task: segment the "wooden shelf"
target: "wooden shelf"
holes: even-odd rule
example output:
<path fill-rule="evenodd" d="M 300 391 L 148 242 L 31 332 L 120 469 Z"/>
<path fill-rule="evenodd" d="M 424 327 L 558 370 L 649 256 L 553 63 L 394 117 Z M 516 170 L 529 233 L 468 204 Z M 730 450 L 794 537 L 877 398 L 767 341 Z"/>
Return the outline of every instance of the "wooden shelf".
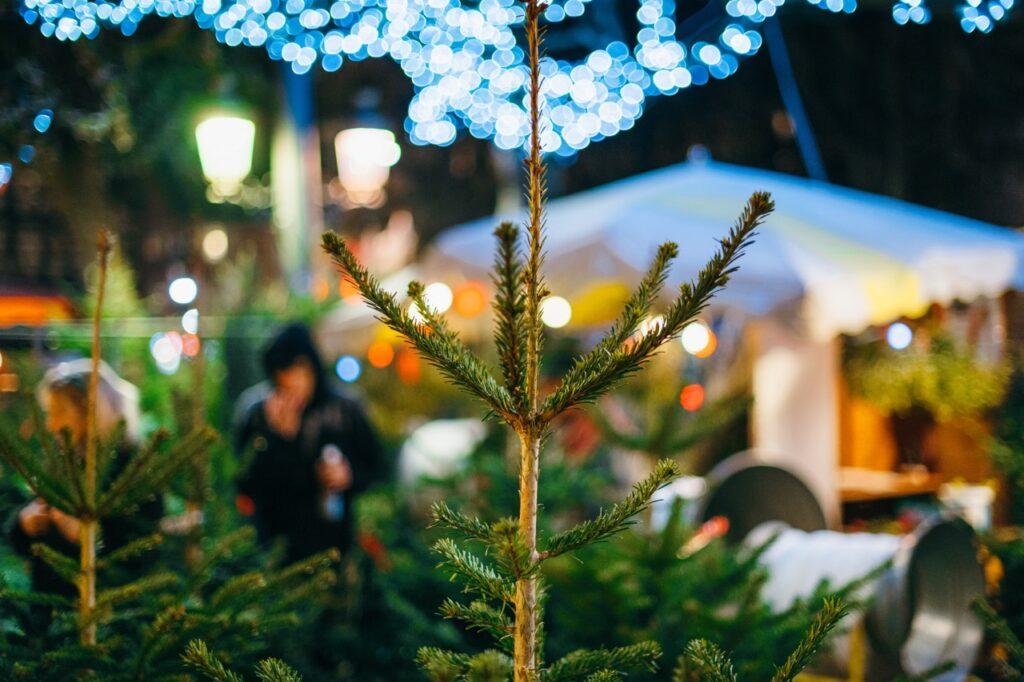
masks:
<path fill-rule="evenodd" d="M 943 475 L 929 472 L 892 472 L 850 467 L 842 467 L 839 471 L 839 482 L 840 498 L 843 503 L 879 500 L 934 494 L 946 480 Z"/>

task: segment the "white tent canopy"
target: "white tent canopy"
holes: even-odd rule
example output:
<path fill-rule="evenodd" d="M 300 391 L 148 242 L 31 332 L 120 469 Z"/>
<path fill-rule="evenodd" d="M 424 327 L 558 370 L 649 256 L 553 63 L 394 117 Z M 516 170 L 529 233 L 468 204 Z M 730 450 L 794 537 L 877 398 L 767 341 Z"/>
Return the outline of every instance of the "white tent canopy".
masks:
<path fill-rule="evenodd" d="M 568 298 L 597 281 L 637 282 L 659 243 L 670 240 L 680 243 L 680 255 L 668 283 L 676 285 L 693 276 L 709 257 L 754 190 L 770 191 L 778 207 L 740 263 L 740 270 L 714 304 L 736 308 L 750 315 L 795 314 L 814 338 L 824 339 L 925 312 L 929 304 L 994 296 L 1024 284 L 1024 235 L 999 227 L 892 199 L 797 177 L 712 162 L 691 162 L 662 169 L 552 201 L 548 207 L 547 275 L 553 291 Z M 484 278 L 493 253 L 493 229 L 499 219 L 523 220 L 523 216 L 497 216 L 455 227 L 440 236 L 426 262 L 427 272 Z"/>

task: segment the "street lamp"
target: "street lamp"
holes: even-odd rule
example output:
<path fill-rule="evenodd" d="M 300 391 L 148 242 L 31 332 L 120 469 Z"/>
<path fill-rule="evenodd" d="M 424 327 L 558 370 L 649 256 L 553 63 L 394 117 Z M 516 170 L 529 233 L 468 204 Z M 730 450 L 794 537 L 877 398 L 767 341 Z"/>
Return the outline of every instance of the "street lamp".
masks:
<path fill-rule="evenodd" d="M 361 207 L 379 206 L 384 200 L 384 187 L 389 177 L 390 169 L 400 159 L 401 151 L 393 133 L 384 127 L 384 121 L 377 110 L 378 94 L 372 90 L 364 90 L 356 96 L 356 126 L 340 131 L 335 138 L 335 148 L 339 182 L 344 193 L 345 202 L 350 206 Z"/>
<path fill-rule="evenodd" d="M 392 132 L 383 128 L 358 127 L 344 130 L 338 133 L 335 139 L 335 147 L 339 180 L 349 203 L 354 206 L 378 206 L 383 198 L 383 189 L 389 177 L 390 169 L 400 158 L 400 149 Z"/>
<path fill-rule="evenodd" d="M 241 189 L 243 180 L 247 177 L 251 169 L 255 134 L 255 124 L 250 120 L 239 116 L 229 115 L 214 115 L 206 118 L 197 125 L 195 132 L 202 169 L 215 194 L 224 197 L 231 196 Z"/>

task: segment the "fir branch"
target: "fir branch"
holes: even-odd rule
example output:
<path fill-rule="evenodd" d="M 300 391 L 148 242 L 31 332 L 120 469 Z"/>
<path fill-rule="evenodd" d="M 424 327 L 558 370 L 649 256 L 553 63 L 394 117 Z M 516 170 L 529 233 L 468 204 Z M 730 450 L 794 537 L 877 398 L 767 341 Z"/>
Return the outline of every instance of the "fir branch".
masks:
<path fill-rule="evenodd" d="M 525 314 L 525 295 L 523 289 L 523 264 L 519 246 L 519 229 L 509 222 L 504 222 L 494 232 L 498 244 L 492 277 L 495 293 L 493 304 L 494 318 L 494 341 L 503 375 L 505 388 L 509 392 L 514 407 L 521 412 L 525 404 L 526 344 L 527 332 Z"/>
<path fill-rule="evenodd" d="M 589 352 L 576 358 L 572 366 L 563 378 L 562 385 L 574 385 L 579 383 L 585 378 L 599 372 L 635 333 L 647 316 L 652 306 L 660 295 L 669 272 L 671 264 L 678 254 L 678 246 L 672 242 L 667 242 L 658 248 L 655 258 L 644 277 L 627 301 L 619 317 L 597 345 Z"/>
<path fill-rule="evenodd" d="M 205 548 L 200 561 L 192 570 L 184 586 L 184 593 L 191 593 L 203 582 L 209 579 L 213 567 L 226 557 L 237 551 L 244 545 L 251 543 L 255 535 L 255 529 L 250 525 L 245 525 L 217 539 L 213 546 Z"/>
<path fill-rule="evenodd" d="M 52 474 L 37 453 L 25 443 L 16 425 L 6 414 L 0 417 L 0 457 L 19 475 L 38 497 L 44 499 L 47 503 L 73 515 L 78 509 L 74 496 L 61 478 Z"/>
<path fill-rule="evenodd" d="M 768 193 L 758 192 L 750 197 L 741 215 L 726 237 L 721 240 L 719 249 L 709 262 L 703 267 L 695 280 L 682 285 L 678 296 L 666 312 L 662 325 L 639 339 L 628 348 L 609 350 L 603 364 L 594 359 L 576 372 L 568 375 L 546 400 L 541 411 L 545 418 L 549 419 L 576 405 L 591 402 L 622 380 L 638 371 L 665 342 L 678 335 L 686 325 L 704 310 L 713 295 L 726 285 L 731 275 L 736 269 L 736 261 L 752 242 L 756 229 L 775 207 Z"/>
<path fill-rule="evenodd" d="M 511 397 L 506 389 L 497 382 L 487 369 L 469 350 L 465 345 L 449 336 L 433 334 L 412 319 L 391 294 L 360 264 L 343 239 L 334 232 L 324 232 L 323 237 L 323 248 L 332 258 L 336 264 L 357 287 L 366 301 L 384 324 L 407 339 L 425 358 L 451 380 L 481 400 L 491 410 L 506 417 L 512 413 Z"/>
<path fill-rule="evenodd" d="M 635 484 L 631 493 L 626 499 L 599 513 L 597 517 L 551 537 L 545 551 L 541 553 L 541 558 L 545 559 L 560 555 L 591 543 L 602 540 L 623 530 L 629 525 L 630 519 L 644 510 L 651 504 L 653 495 L 661 488 L 679 475 L 678 466 L 672 460 L 662 460 L 657 463 L 653 472 L 645 479 Z"/>
<path fill-rule="evenodd" d="M 127 584 L 101 591 L 97 594 L 94 614 L 98 614 L 103 611 L 108 611 L 119 605 L 136 600 L 144 594 L 151 593 L 178 584 L 178 576 L 169 572 L 161 572 L 149 575 Z"/>
<path fill-rule="evenodd" d="M 674 679 L 680 681 L 694 678 L 702 682 L 736 682 L 737 678 L 732 662 L 722 649 L 713 643 L 703 639 L 690 641 L 680 661 L 680 666 L 674 674 Z"/>
<path fill-rule="evenodd" d="M 972 604 L 972 609 L 982 622 L 986 630 L 994 641 L 1000 644 L 1006 650 L 1008 664 L 1015 669 L 1024 669 L 1024 644 L 1013 631 L 1005 619 L 1000 616 L 984 598 L 979 596 Z"/>
<path fill-rule="evenodd" d="M 465 674 L 465 681 L 470 682 L 507 682 L 512 669 L 512 661 L 505 653 L 494 650 L 486 650 L 474 656 L 469 660 Z"/>
<path fill-rule="evenodd" d="M 302 682 L 302 677 L 293 669 L 280 660 L 273 658 L 262 660 L 255 667 L 255 677 L 262 682 Z"/>
<path fill-rule="evenodd" d="M 214 682 L 243 682 L 243 678 L 225 667 L 221 661 L 210 651 L 204 641 L 196 639 L 189 642 L 182 657 L 184 663 Z"/>
<path fill-rule="evenodd" d="M 442 565 L 447 566 L 454 574 L 459 576 L 467 583 L 466 587 L 467 591 L 475 591 L 483 597 L 506 603 L 512 602 L 515 588 L 510 584 L 490 566 L 471 553 L 457 547 L 453 541 L 446 538 L 438 541 L 432 549 L 443 557 Z"/>
<path fill-rule="evenodd" d="M 436 501 L 431 508 L 432 526 L 444 526 L 462 534 L 467 537 L 485 542 L 492 542 L 492 530 L 490 525 L 478 518 L 466 516 L 448 506 L 445 501 Z"/>
<path fill-rule="evenodd" d="M 602 670 L 645 670 L 653 672 L 657 669 L 657 661 L 661 655 L 661 648 L 655 642 L 641 642 L 637 644 L 609 649 L 579 650 L 572 652 L 550 666 L 542 678 L 547 682 L 560 682 L 564 680 L 577 680 Z"/>
<path fill-rule="evenodd" d="M 835 627 L 849 613 L 846 605 L 840 600 L 832 598 L 826 598 L 822 608 L 817 614 L 804 638 L 773 676 L 772 682 L 790 682 L 807 666 Z"/>
<path fill-rule="evenodd" d="M 605 669 L 591 674 L 586 677 L 586 682 L 620 682 L 624 677 L 624 675 L 616 671 Z"/>
<path fill-rule="evenodd" d="M 207 450 L 218 437 L 213 428 L 203 427 L 193 431 L 166 450 L 162 450 L 156 443 L 132 459 L 101 497 L 97 505 L 98 513 L 105 516 L 128 512 L 144 500 L 153 496 L 166 486 L 167 482 L 185 466 L 205 456 Z"/>
<path fill-rule="evenodd" d="M 453 652 L 432 647 L 423 647 L 418 650 L 416 658 L 418 664 L 432 682 L 455 682 L 461 678 L 469 663 L 470 657 L 464 654 Z"/>
<path fill-rule="evenodd" d="M 74 585 L 80 577 L 80 568 L 78 563 L 64 554 L 43 543 L 32 543 L 31 548 L 32 554 L 44 562 L 60 577 L 67 582 Z"/>
<path fill-rule="evenodd" d="M 505 613 L 494 608 L 482 600 L 475 600 L 466 605 L 447 597 L 440 607 L 440 614 L 447 619 L 460 621 L 466 625 L 467 629 L 490 633 L 502 643 L 513 633 L 513 623 Z"/>
<path fill-rule="evenodd" d="M 151 535 L 136 539 L 109 553 L 101 559 L 97 561 L 97 569 L 103 569 L 109 567 L 120 562 L 136 558 L 157 548 L 163 542 L 163 537 L 158 532 Z"/>
<path fill-rule="evenodd" d="M 496 553 L 499 566 L 516 580 L 533 576 L 539 569 L 539 561 L 535 561 L 532 557 L 532 553 L 524 539 L 517 520 L 512 518 L 504 518 L 491 526 L 492 534 L 490 546 Z"/>

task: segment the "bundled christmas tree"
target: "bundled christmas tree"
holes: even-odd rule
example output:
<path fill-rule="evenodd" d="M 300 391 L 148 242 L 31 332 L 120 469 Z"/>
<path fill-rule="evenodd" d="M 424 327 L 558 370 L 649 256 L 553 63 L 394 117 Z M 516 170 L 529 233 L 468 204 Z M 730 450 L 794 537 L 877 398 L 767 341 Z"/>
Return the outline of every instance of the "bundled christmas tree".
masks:
<path fill-rule="evenodd" d="M 651 503 L 652 495 L 677 474 L 672 461 L 660 461 L 649 477 L 637 484 L 625 500 L 601 512 L 594 518 L 546 538 L 537 537 L 540 448 L 554 418 L 575 407 L 589 403 L 638 370 L 706 306 L 714 293 L 724 286 L 758 225 L 773 208 L 769 195 L 755 192 L 714 256 L 694 280 L 683 285 L 657 323 L 640 332 L 640 327 L 657 301 L 679 247 L 669 242 L 660 247 L 651 267 L 608 333 L 591 351 L 578 357 L 556 388 L 545 396 L 540 395 L 539 368 L 544 333 L 539 311 L 548 292 L 542 273 L 544 250 L 545 168 L 540 149 L 541 16 L 545 6 L 538 0 L 526 0 L 526 38 L 530 64 L 529 101 L 532 137 L 527 163 L 529 212 L 525 254 L 520 249 L 520 230 L 509 222 L 496 229 L 494 335 L 501 366 L 500 380 L 466 346 L 441 316 L 425 302 L 423 285 L 414 281 L 407 291 L 416 309 L 414 316 L 359 263 L 342 238 L 332 233 L 324 234 L 324 247 L 386 324 L 404 338 L 457 385 L 481 400 L 490 415 L 507 424 L 519 440 L 519 516 L 491 522 L 468 516 L 440 502 L 434 510 L 435 521 L 484 548 L 484 556 L 446 537 L 435 545 L 446 568 L 463 581 L 471 601 L 446 600 L 440 609 L 445 616 L 491 636 L 497 647 L 475 655 L 429 648 L 421 649 L 418 660 L 434 680 L 515 678 L 516 682 L 577 679 L 616 680 L 623 671 L 653 667 L 661 652 L 653 641 L 618 647 L 574 651 L 553 662 L 544 659 L 542 564 L 616 534 Z M 778 679 L 791 679 L 842 614 L 842 608 L 830 603 L 794 654 L 778 671 Z M 691 652 L 690 660 L 720 679 L 730 679 L 728 659 L 712 646 L 699 644 Z"/>

